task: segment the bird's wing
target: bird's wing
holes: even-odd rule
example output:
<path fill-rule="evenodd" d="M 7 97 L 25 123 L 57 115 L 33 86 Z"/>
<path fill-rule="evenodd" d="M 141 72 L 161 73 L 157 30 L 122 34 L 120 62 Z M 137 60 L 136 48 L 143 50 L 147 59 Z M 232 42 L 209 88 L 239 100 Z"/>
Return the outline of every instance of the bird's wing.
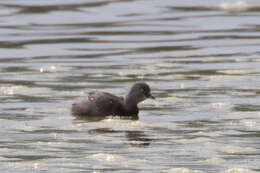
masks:
<path fill-rule="evenodd" d="M 77 116 L 81 116 L 88 115 L 90 113 L 91 109 L 89 109 L 88 102 L 87 100 L 82 100 L 84 101 L 74 103 L 72 104 L 71 111 L 72 115 Z"/>
<path fill-rule="evenodd" d="M 95 92 L 90 92 L 88 98 L 89 102 L 90 102 L 96 105 L 97 109 L 97 111 L 101 114 L 105 114 L 110 115 L 123 114 L 121 113 L 125 112 L 124 107 L 123 101 L 124 101 L 123 97 L 118 97 L 109 93 L 105 92 L 99 92 L 93 91 Z"/>

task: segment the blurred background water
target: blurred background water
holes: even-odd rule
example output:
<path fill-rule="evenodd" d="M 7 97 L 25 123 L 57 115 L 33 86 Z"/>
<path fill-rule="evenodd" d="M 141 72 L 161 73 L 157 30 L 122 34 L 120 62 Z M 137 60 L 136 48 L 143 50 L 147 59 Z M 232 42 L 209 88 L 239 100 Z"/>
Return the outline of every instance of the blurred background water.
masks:
<path fill-rule="evenodd" d="M 22 0 L 1 0 L 0 5 L 0 135 L 0 172 L 55 172 L 60 173 L 83 172 L 140 172 L 207 173 L 213 172 L 236 173 L 260 172 L 260 78 L 260 2 L 256 0 L 184 0 Z M 74 119 L 70 114 L 70 106 L 74 101 L 85 98 L 89 92 L 94 90 L 111 92 L 118 95 L 124 95 L 127 89 L 136 81 L 145 81 L 150 85 L 157 100 L 148 100 L 140 105 L 139 121 L 111 119 L 94 122 Z"/>

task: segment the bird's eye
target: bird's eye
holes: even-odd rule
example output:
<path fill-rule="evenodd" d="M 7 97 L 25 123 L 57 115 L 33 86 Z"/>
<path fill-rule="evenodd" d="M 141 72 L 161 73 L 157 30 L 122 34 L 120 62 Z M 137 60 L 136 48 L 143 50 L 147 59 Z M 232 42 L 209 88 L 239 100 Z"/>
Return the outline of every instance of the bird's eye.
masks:
<path fill-rule="evenodd" d="M 140 90 L 140 93 L 144 94 L 142 93 L 144 93 L 144 89 L 142 87 Z"/>

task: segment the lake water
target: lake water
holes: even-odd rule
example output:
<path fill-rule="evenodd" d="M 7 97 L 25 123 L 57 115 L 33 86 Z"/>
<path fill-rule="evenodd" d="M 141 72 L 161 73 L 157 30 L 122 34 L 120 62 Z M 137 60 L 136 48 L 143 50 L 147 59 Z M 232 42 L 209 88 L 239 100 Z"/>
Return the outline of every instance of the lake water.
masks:
<path fill-rule="evenodd" d="M 233 0 L 117 0 L 1 0 L 0 5 L 0 135 L 0 173 L 19 172 L 44 172 L 61 173 L 84 172 L 148 172 L 197 173 L 252 173 L 260 171 L 260 20 L 260 2 L 256 0 L 239 1 Z M 140 110 L 138 121 L 120 119 L 116 118 L 93 122 L 76 119 L 70 115 L 70 107 L 73 102 L 86 98 L 88 93 L 93 90 L 110 92 L 123 96 L 128 88 L 136 81 L 145 81 L 150 85 L 156 100 L 148 100 L 139 105 Z"/>

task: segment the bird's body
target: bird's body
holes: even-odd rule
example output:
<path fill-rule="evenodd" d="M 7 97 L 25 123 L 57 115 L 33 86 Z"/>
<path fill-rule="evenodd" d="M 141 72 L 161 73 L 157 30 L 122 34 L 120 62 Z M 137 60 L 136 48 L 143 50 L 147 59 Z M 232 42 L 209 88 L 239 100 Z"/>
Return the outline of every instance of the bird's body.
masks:
<path fill-rule="evenodd" d="M 127 114 L 132 114 L 130 113 L 132 112 L 128 112 L 124 104 L 124 99 L 123 97 L 119 97 L 106 92 L 98 92 L 94 91 L 89 93 L 88 99 L 78 103 L 74 103 L 72 106 L 72 114 L 78 116 L 87 116 L 85 115 L 94 116 L 103 116 L 116 115 L 127 116 Z M 132 113 L 137 114 L 138 114 L 138 110 L 136 110 L 136 111 Z"/>
<path fill-rule="evenodd" d="M 72 115 L 79 117 L 87 117 L 91 118 L 96 117 L 117 116 L 121 116 L 138 117 L 138 113 L 139 111 L 137 105 L 140 102 L 146 99 L 147 98 L 155 98 L 150 94 L 150 89 L 148 85 L 144 83 L 135 83 L 124 98 L 123 97 L 119 97 L 109 93 L 105 92 L 101 92 L 93 91 L 95 92 L 90 92 L 88 96 L 88 100 L 86 100 L 76 103 L 72 104 L 71 111 Z"/>

